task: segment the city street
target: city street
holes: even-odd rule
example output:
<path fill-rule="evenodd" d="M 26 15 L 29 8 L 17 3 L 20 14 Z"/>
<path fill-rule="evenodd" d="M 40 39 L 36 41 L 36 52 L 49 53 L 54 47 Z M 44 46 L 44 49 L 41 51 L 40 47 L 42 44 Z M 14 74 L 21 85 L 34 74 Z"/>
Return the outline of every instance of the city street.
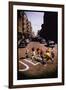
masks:
<path fill-rule="evenodd" d="M 26 59 L 22 59 L 21 57 L 25 57 L 26 48 L 27 48 L 28 48 L 31 53 L 31 48 L 34 47 L 35 49 L 38 48 L 42 49 L 45 54 L 47 47 L 44 46 L 44 44 L 40 44 L 39 42 L 31 42 L 26 46 L 28 47 L 24 48 L 20 48 L 18 49 L 19 55 L 19 59 L 20 57 L 19 61 L 19 65 L 17 66 L 19 66 L 18 73 L 19 71 L 18 75 L 20 78 L 18 79 L 22 79 L 26 78 L 20 75 L 23 75 L 27 77 L 27 79 L 32 78 L 40 78 L 38 77 L 43 78 L 52 78 L 50 77 L 54 78 L 52 77 L 57 77 L 57 46 L 56 44 L 54 48 L 53 49 L 54 55 L 55 55 L 53 64 L 50 60 L 46 62 L 48 63 L 47 64 L 43 64 L 40 62 L 34 60 L 28 59 L 30 58 Z"/>

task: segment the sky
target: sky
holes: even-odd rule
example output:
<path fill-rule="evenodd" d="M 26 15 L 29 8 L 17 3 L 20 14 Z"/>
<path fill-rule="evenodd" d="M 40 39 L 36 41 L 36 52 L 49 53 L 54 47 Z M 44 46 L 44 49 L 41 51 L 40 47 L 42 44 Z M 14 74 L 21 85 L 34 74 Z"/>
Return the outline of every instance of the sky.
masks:
<path fill-rule="evenodd" d="M 37 31 L 41 29 L 41 25 L 43 24 L 43 20 L 44 12 L 29 12 L 25 11 L 26 15 L 27 15 L 28 19 L 31 23 L 33 32 L 36 34 L 34 35 L 37 35 Z"/>

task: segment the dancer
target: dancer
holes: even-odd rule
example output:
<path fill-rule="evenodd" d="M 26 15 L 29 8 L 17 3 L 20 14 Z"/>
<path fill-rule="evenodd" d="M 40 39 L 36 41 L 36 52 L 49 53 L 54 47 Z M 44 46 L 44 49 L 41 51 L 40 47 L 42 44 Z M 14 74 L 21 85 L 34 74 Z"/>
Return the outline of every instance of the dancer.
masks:
<path fill-rule="evenodd" d="M 44 60 L 42 49 L 40 53 L 41 61 L 39 61 L 43 64 L 47 64 L 46 63 Z"/>
<path fill-rule="evenodd" d="M 36 53 L 34 46 L 32 49 L 32 59 L 35 59 Z"/>
<path fill-rule="evenodd" d="M 28 53 L 29 55 L 29 51 L 26 47 L 26 54 L 25 52 L 26 58 L 30 58 L 29 57 Z"/>
<path fill-rule="evenodd" d="M 49 47 L 46 51 L 45 55 L 44 53 L 44 57 L 47 63 L 48 60 L 51 60 L 53 64 L 53 57 L 52 59 L 51 49 Z"/>

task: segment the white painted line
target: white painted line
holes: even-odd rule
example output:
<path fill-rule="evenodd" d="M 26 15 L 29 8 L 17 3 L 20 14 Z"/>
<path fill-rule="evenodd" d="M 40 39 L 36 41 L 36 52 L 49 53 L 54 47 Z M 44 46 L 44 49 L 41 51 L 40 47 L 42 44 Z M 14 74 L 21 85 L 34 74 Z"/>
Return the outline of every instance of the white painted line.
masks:
<path fill-rule="evenodd" d="M 19 71 L 27 71 L 29 68 L 29 66 L 21 61 L 19 61 L 19 63 L 24 65 L 25 66 L 27 67 L 24 69 L 19 69 Z"/>
<path fill-rule="evenodd" d="M 30 63 L 35 66 L 39 64 L 41 62 L 37 62 L 36 64 L 29 60 L 25 59 L 24 58 L 25 61 Z"/>
<path fill-rule="evenodd" d="M 23 62 L 21 61 L 18 62 L 26 67 L 25 69 L 19 69 L 19 71 L 27 71 L 29 68 L 29 66 Z M 24 58 L 25 61 L 35 66 L 39 64 L 41 62 L 36 63 L 36 64 L 29 60 L 25 59 Z"/>

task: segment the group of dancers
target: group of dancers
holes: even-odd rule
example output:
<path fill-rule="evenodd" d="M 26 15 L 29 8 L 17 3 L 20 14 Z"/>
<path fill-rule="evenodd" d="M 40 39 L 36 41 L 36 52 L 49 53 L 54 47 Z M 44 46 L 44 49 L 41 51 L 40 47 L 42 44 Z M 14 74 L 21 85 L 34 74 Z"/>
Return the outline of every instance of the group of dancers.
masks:
<path fill-rule="evenodd" d="M 31 52 L 29 52 L 29 49 L 26 49 L 25 58 L 32 58 L 30 59 L 35 60 L 42 63 L 42 64 L 46 64 L 48 60 L 50 60 L 52 64 L 54 61 L 54 54 L 52 49 L 48 48 L 45 53 L 40 49 L 39 48 L 35 49 L 33 46 L 31 49 Z"/>

